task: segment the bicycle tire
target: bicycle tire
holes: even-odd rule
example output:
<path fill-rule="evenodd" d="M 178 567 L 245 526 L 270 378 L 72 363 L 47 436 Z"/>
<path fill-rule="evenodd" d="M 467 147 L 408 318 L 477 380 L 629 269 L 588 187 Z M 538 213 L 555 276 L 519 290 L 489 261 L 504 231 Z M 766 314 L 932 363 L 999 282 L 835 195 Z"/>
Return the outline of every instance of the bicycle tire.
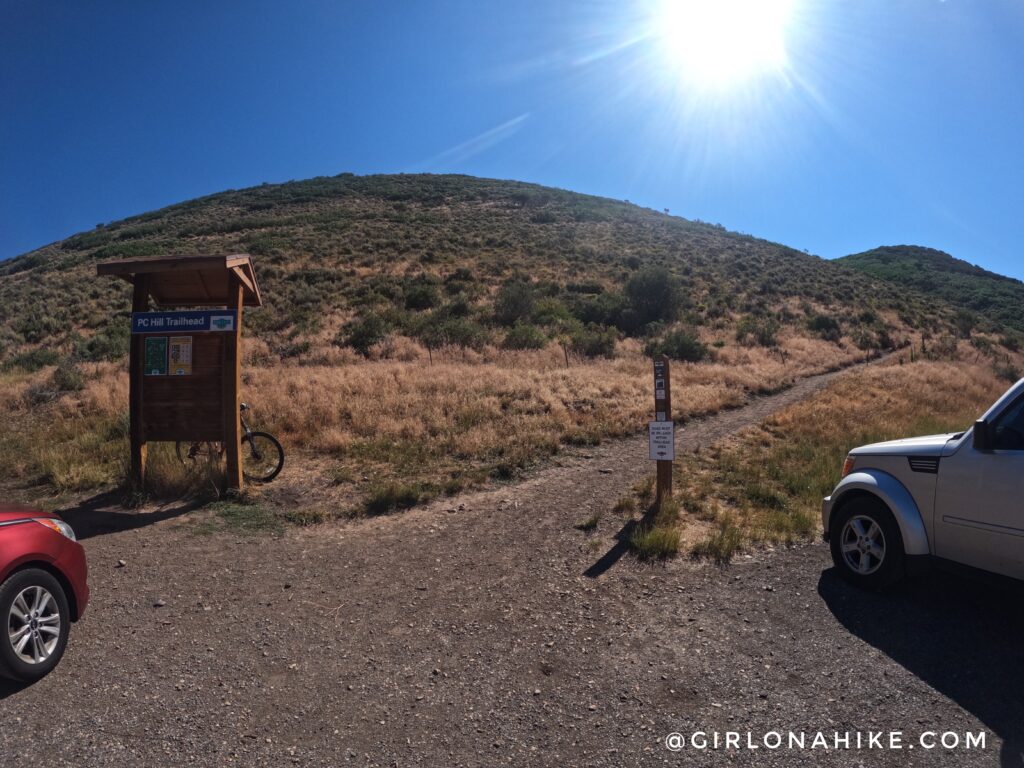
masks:
<path fill-rule="evenodd" d="M 248 433 L 242 437 L 242 452 L 243 476 L 250 482 L 266 483 L 274 479 L 283 470 L 284 460 L 284 453 L 283 448 L 278 440 L 268 433 L 256 431 Z M 246 455 L 255 455 L 257 460 L 265 470 L 257 473 L 246 471 Z M 266 458 L 256 452 L 267 451 Z M 246 454 L 246 444 L 248 444 L 251 454 Z M 267 443 L 261 447 L 260 443 Z M 253 463 L 254 470 L 257 465 Z"/>

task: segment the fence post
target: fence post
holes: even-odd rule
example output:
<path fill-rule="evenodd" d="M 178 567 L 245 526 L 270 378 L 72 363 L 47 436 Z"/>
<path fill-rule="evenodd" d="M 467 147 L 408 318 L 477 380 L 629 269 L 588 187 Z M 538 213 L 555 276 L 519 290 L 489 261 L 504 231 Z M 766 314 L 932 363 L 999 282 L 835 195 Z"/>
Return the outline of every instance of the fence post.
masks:
<path fill-rule="evenodd" d="M 674 456 L 674 425 L 672 417 L 671 394 L 671 378 L 669 358 L 663 355 L 654 360 L 653 367 L 654 378 L 655 420 L 650 426 L 650 458 L 657 461 L 656 488 L 655 503 L 659 509 L 663 503 L 672 498 L 672 472 Z"/>

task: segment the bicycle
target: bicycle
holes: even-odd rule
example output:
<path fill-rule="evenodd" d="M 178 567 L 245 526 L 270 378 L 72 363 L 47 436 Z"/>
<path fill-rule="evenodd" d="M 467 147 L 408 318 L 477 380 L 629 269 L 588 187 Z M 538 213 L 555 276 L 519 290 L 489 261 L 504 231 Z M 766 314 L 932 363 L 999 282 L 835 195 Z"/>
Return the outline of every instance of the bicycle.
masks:
<path fill-rule="evenodd" d="M 242 449 L 241 457 L 243 476 L 247 481 L 260 483 L 271 482 L 281 471 L 284 464 L 284 451 L 279 441 L 269 433 L 252 430 L 243 415 L 250 407 L 245 403 L 240 403 L 240 418 L 243 434 L 241 439 Z M 180 441 L 176 443 L 176 454 L 180 462 L 191 470 L 199 466 L 201 462 L 220 461 L 225 452 L 224 444 L 217 442 L 196 442 L 188 443 Z"/>

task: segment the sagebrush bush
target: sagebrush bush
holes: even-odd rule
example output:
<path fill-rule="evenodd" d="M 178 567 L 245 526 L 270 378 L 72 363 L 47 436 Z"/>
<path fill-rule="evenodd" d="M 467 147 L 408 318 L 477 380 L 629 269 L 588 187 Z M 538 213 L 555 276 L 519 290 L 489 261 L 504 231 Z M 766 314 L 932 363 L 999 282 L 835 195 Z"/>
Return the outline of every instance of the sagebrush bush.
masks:
<path fill-rule="evenodd" d="M 390 331 L 390 325 L 384 318 L 379 315 L 371 313 L 347 324 L 340 334 L 336 338 L 336 342 L 341 346 L 347 346 L 351 347 L 364 356 L 368 356 L 372 347 L 381 342 L 387 337 Z"/>
<path fill-rule="evenodd" d="M 684 362 L 700 362 L 709 358 L 711 350 L 691 332 L 684 329 L 678 329 L 671 332 L 661 339 L 649 341 L 644 349 L 645 355 L 652 358 L 662 355 L 666 355 L 672 359 Z"/>
<path fill-rule="evenodd" d="M 602 357 L 609 358 L 614 356 L 617 338 L 617 334 L 614 329 L 594 324 L 577 328 L 571 335 L 571 348 L 578 354 L 591 358 Z"/>
<path fill-rule="evenodd" d="M 18 368 L 30 373 L 38 371 L 44 367 L 57 364 L 61 358 L 60 354 L 55 350 L 43 348 L 38 348 L 17 355 L 8 360 L 4 367 L 7 369 Z"/>
<path fill-rule="evenodd" d="M 544 333 L 538 327 L 520 322 L 507 332 L 502 346 L 507 349 L 520 350 L 542 349 L 546 345 L 548 340 Z"/>
<path fill-rule="evenodd" d="M 777 335 L 780 329 L 780 323 L 775 317 L 746 315 L 739 320 L 736 331 L 736 338 L 739 343 L 747 346 L 754 345 L 765 347 L 774 347 L 777 343 Z"/>
<path fill-rule="evenodd" d="M 808 329 L 827 341 L 834 342 L 839 342 L 842 337 L 842 332 L 840 324 L 836 318 L 822 314 L 816 314 L 809 318 L 807 323 Z"/>
<path fill-rule="evenodd" d="M 626 332 L 638 332 L 650 323 L 659 322 L 670 323 L 676 319 L 680 306 L 680 292 L 677 278 L 664 267 L 652 266 L 643 269 L 630 277 L 625 286 L 625 292 L 633 311 L 629 325 L 635 327 L 623 328 Z"/>
<path fill-rule="evenodd" d="M 534 287 L 525 281 L 513 280 L 502 285 L 496 296 L 494 304 L 494 315 L 497 322 L 503 325 L 512 325 L 529 317 L 533 311 L 536 298 Z"/>
<path fill-rule="evenodd" d="M 52 377 L 52 382 L 55 388 L 59 392 L 78 392 L 85 388 L 85 379 L 81 371 L 72 362 L 63 362 L 55 370 Z"/>

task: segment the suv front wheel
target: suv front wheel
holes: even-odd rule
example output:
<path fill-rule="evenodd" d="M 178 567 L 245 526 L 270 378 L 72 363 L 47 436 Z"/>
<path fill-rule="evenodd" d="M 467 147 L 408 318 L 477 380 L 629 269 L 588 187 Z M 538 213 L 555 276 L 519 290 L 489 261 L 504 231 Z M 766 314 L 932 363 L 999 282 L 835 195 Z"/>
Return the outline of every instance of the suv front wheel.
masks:
<path fill-rule="evenodd" d="M 830 543 L 832 558 L 837 568 L 845 579 L 856 586 L 871 589 L 888 587 L 902 579 L 905 574 L 905 554 L 899 528 L 890 510 L 880 501 L 872 498 L 862 497 L 850 501 L 838 510 L 830 526 Z"/>

